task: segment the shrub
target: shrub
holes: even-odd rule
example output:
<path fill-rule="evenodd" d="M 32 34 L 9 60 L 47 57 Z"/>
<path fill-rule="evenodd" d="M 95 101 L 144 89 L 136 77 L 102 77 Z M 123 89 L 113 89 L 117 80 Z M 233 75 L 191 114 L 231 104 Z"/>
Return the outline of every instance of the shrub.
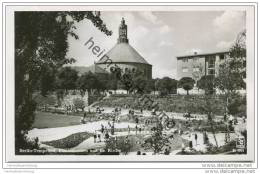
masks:
<path fill-rule="evenodd" d="M 82 109 L 80 110 L 84 111 L 85 105 L 85 103 L 83 99 L 79 98 L 75 98 L 73 101 L 74 107 L 75 105 L 76 110 L 78 109 Z"/>

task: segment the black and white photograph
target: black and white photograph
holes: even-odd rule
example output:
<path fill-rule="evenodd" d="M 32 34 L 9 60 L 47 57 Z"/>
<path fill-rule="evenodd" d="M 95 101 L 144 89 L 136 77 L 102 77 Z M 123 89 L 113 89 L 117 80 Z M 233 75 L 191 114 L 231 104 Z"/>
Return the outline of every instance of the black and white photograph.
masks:
<path fill-rule="evenodd" d="M 5 59 L 6 102 L 5 107 L 5 158 L 9 161 L 64 161 L 68 162 L 109 161 L 198 161 L 253 161 L 255 157 L 255 95 L 255 74 L 254 7 L 246 6 L 138 6 L 96 6 L 92 5 L 72 6 L 28 6 L 10 6 L 5 9 L 6 17 L 5 40 L 6 44 Z"/>

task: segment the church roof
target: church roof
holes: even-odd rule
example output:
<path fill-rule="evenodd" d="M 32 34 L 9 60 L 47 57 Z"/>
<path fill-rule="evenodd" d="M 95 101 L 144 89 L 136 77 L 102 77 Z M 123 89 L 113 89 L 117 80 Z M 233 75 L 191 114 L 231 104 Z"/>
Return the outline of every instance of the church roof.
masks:
<path fill-rule="evenodd" d="M 133 63 L 137 63 L 150 64 L 133 48 L 130 44 L 122 42 L 120 43 L 118 43 L 106 54 L 112 62 L 120 62 Z M 102 58 L 104 59 L 100 59 L 97 63 L 105 63 L 106 61 L 108 62 L 106 58 Z"/>

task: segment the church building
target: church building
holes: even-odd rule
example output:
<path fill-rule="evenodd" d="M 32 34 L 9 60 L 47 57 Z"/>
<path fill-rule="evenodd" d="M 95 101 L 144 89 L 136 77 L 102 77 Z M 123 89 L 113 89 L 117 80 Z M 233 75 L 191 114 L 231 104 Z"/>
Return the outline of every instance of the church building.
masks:
<path fill-rule="evenodd" d="M 105 54 L 111 61 L 108 62 L 106 59 L 100 59 L 97 63 L 96 61 L 95 65 L 105 70 L 109 73 L 109 69 L 110 68 L 106 69 L 108 65 L 112 67 L 116 64 L 123 72 L 128 71 L 129 71 L 133 72 L 138 70 L 139 71 L 143 72 L 145 78 L 148 79 L 152 79 L 152 65 L 147 62 L 129 43 L 127 26 L 124 19 L 123 17 L 120 25 L 119 28 L 119 36 L 117 42 L 113 48 Z"/>

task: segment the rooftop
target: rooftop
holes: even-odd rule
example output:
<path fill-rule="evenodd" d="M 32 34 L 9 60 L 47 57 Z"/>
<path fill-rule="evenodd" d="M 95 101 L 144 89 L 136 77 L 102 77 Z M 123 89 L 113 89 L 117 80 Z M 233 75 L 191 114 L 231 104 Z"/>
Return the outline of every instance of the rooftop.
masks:
<path fill-rule="evenodd" d="M 132 46 L 127 43 L 118 43 L 106 54 L 112 62 L 116 63 L 120 62 L 134 63 L 138 63 L 149 64 Z M 98 61 L 97 64 L 102 63 L 106 63 L 107 59 L 103 58 Z"/>
<path fill-rule="evenodd" d="M 190 55 L 181 56 L 177 56 L 177 59 L 188 58 L 198 57 L 203 56 L 217 55 L 220 54 L 227 54 L 230 52 L 226 51 L 221 51 L 223 52 L 217 52 L 209 53 L 205 53 L 197 54 L 197 53 Z"/>

